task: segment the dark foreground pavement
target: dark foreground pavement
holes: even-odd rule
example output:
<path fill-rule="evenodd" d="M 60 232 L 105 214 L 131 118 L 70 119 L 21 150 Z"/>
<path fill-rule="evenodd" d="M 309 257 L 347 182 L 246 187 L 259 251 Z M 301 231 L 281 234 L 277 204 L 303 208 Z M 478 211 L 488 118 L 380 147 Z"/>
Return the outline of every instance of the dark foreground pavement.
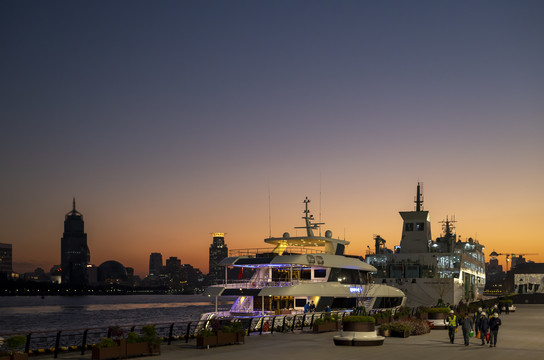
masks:
<path fill-rule="evenodd" d="M 166 360 L 200 359 L 235 360 L 258 360 L 271 359 L 286 360 L 387 359 L 410 360 L 410 359 L 465 360 L 475 359 L 482 360 L 499 360 L 503 359 L 514 360 L 544 360 L 544 305 L 518 305 L 516 312 L 501 316 L 502 324 L 499 333 L 497 347 L 482 346 L 479 339 L 472 338 L 470 346 L 464 346 L 461 329 L 457 335 L 454 344 L 450 344 L 446 330 L 433 330 L 429 334 L 404 338 L 387 338 L 382 346 L 372 347 L 357 347 L 335 346 L 332 339 L 337 332 L 315 334 L 307 332 L 300 332 L 282 334 L 278 333 L 252 336 L 246 337 L 245 344 L 214 347 L 207 349 L 195 349 L 196 340 L 190 340 L 188 344 L 178 341 L 169 346 L 162 345 L 162 355 L 135 359 Z M 60 360 L 91 360 L 90 351 L 83 356 L 78 353 L 64 353 L 59 355 Z M 38 360 L 53 360 L 53 355 L 39 356 Z"/>

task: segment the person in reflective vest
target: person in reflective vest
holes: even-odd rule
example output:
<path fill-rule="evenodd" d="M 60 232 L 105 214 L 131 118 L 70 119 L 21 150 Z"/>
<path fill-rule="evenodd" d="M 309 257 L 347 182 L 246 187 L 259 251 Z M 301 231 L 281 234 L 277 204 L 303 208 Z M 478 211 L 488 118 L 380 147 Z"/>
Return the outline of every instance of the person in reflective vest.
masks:
<path fill-rule="evenodd" d="M 445 321 L 447 325 L 449 338 L 450 339 L 450 343 L 454 344 L 455 333 L 458 325 L 457 322 L 457 316 L 455 315 L 453 310 L 451 310 L 449 315 Z"/>

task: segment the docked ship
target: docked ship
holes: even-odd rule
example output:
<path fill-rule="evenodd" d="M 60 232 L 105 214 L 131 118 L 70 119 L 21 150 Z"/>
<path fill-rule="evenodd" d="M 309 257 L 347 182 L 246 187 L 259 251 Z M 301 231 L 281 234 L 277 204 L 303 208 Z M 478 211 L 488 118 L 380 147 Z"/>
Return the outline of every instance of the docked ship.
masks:
<path fill-rule="evenodd" d="M 378 235 L 374 236 L 375 250 L 366 255 L 365 261 L 376 268 L 376 282 L 394 286 L 403 291 L 407 297 L 406 306 L 413 307 L 419 306 L 456 305 L 462 302 L 469 302 L 482 297 L 485 284 L 485 265 L 484 246 L 470 237 L 464 242 L 455 234 L 455 219 L 451 218 L 441 221 L 443 234 L 434 240 L 431 236 L 431 223 L 428 211 L 423 211 L 423 199 L 420 183 L 418 183 L 415 201 L 415 211 L 400 211 L 403 220 L 402 235 L 400 246 L 395 246 L 393 250 L 389 249 L 385 246 L 386 241 Z"/>
<path fill-rule="evenodd" d="M 323 223 L 315 222 L 308 207 L 310 200 L 306 197 L 303 219 L 306 225 L 296 228 L 305 230 L 306 236 L 292 236 L 287 232 L 281 237 L 266 238 L 263 242 L 275 246 L 263 249 L 233 250 L 218 264 L 225 267 L 225 278 L 222 284 L 212 285 L 205 290 L 204 296 L 215 297 L 217 305 L 217 297 L 236 297 L 229 311 L 207 314 L 202 318 L 219 317 L 233 317 L 298 314 L 304 312 L 305 304 L 314 304 L 316 313 L 327 310 L 338 311 L 364 307 L 368 313 L 389 309 L 396 310 L 405 303 L 404 293 L 392 286 L 374 283 L 371 274 L 378 269 L 364 262 L 363 257 L 346 255 L 345 251 L 348 241 L 334 238 L 328 229 L 323 236 L 313 234 Z M 228 268 L 236 268 L 235 272 L 254 272 L 250 278 L 228 280 Z"/>

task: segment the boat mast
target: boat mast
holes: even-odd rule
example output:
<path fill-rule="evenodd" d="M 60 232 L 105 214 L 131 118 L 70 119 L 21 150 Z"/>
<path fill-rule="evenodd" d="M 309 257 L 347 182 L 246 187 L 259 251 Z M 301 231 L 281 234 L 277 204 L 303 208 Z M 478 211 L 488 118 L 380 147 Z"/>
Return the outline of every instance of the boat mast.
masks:
<path fill-rule="evenodd" d="M 310 214 L 310 210 L 308 209 L 308 205 L 311 201 L 306 197 L 303 202 L 305 205 L 304 216 L 301 218 L 305 220 L 305 226 L 301 227 L 294 227 L 297 228 L 301 228 L 301 229 L 305 228 L 307 232 L 307 236 L 310 237 L 314 237 L 313 230 L 314 229 L 318 229 L 320 225 L 325 224 L 320 222 L 316 223 L 311 223 L 314 219 L 313 215 Z"/>
<path fill-rule="evenodd" d="M 423 205 L 423 196 L 421 193 L 421 184 L 422 183 L 418 182 L 417 187 L 417 191 L 416 198 L 414 201 L 416 204 L 416 211 L 422 211 Z"/>

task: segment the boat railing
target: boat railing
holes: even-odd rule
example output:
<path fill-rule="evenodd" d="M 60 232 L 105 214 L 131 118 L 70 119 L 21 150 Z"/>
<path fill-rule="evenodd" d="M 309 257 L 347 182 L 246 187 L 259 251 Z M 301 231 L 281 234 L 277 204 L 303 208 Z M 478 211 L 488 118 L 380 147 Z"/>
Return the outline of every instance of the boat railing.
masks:
<path fill-rule="evenodd" d="M 269 247 L 270 248 L 259 248 L 239 249 L 235 249 L 229 250 L 229 257 L 239 257 L 243 256 L 252 258 L 257 257 L 265 257 L 269 256 L 272 257 L 277 256 L 280 254 L 274 253 L 274 249 Z M 314 254 L 320 254 L 327 253 L 323 250 L 314 248 L 315 247 L 294 246 L 290 247 L 286 247 L 282 255 L 291 255 Z"/>
<path fill-rule="evenodd" d="M 216 285 L 225 287 L 226 288 L 236 288 L 247 289 L 269 287 L 283 287 L 295 285 L 311 283 L 315 283 L 317 281 L 307 280 L 302 280 L 294 279 L 291 281 L 277 281 L 252 279 L 248 280 L 230 280 L 225 284 L 223 279 L 223 282 L 217 282 Z"/>

